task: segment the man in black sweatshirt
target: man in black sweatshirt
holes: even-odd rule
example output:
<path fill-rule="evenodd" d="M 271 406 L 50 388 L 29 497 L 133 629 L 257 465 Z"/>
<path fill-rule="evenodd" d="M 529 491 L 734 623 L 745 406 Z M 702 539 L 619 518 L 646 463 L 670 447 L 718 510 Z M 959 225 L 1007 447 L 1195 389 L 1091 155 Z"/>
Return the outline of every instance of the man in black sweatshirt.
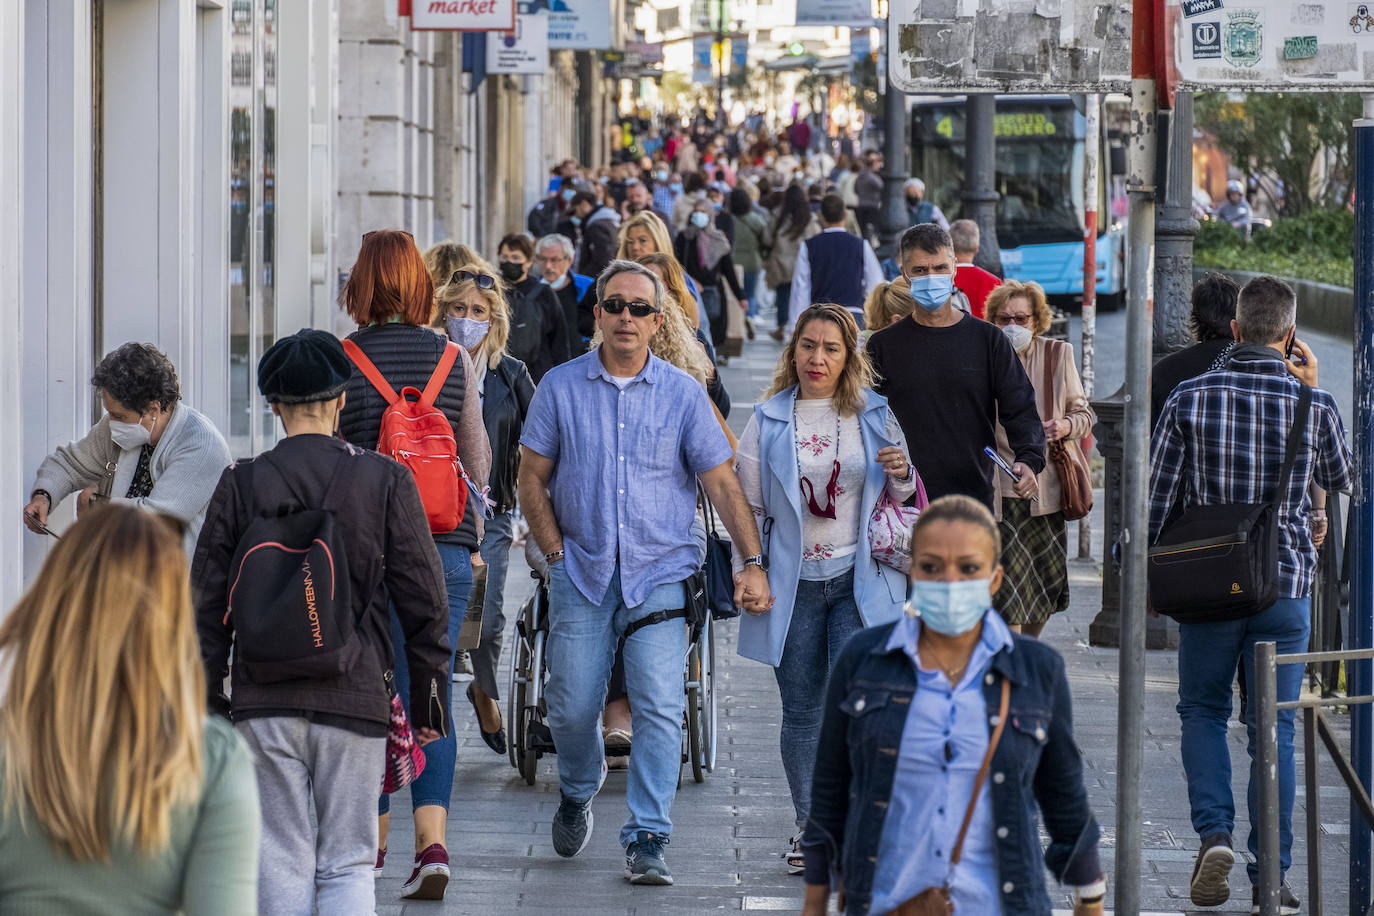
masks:
<path fill-rule="evenodd" d="M 1016 460 L 1012 468 L 1018 479 L 1013 488 L 1018 496 L 1031 499 L 1037 493 L 1036 476 L 1045 466 L 1045 438 L 1033 387 L 1005 335 L 996 327 L 952 307 L 955 259 L 951 238 L 940 226 L 932 223 L 910 227 L 900 238 L 898 260 L 905 280 L 918 306 L 910 317 L 873 334 L 866 347 L 878 379 L 876 391 L 887 397 L 911 450 L 911 457 L 931 499 L 955 493 L 970 496 L 995 509 L 995 473 L 1001 473 L 983 448 L 995 445 L 995 427 L 1001 422 Z"/>

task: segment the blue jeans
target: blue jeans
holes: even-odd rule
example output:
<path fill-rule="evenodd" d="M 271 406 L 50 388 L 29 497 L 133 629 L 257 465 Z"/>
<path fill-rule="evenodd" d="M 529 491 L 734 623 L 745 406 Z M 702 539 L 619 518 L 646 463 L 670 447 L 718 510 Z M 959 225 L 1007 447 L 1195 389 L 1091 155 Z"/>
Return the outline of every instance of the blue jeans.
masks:
<path fill-rule="evenodd" d="M 758 317 L 759 309 L 757 294 L 757 287 L 762 271 L 758 270 L 744 270 L 743 275 L 742 289 L 747 301 L 747 315 L 750 319 Z"/>
<path fill-rule="evenodd" d="M 799 828 L 806 827 L 812 792 L 812 777 L 823 716 L 829 674 L 847 640 L 864 627 L 854 597 L 853 568 L 827 581 L 799 580 L 796 598 L 780 664 L 774 670 L 781 697 L 782 711 L 780 750 Z"/>
<path fill-rule="evenodd" d="M 513 514 L 508 510 L 487 521 L 480 550 L 481 556 L 488 568 L 480 643 L 478 647 L 469 651 L 476 684 L 490 699 L 499 700 L 500 696 L 497 673 L 501 654 L 506 620 L 503 608 L 504 589 L 508 572 L 513 530 Z"/>
<path fill-rule="evenodd" d="M 786 327 L 789 315 L 791 282 L 789 281 L 778 285 L 775 291 L 776 323 L 777 328 L 781 329 Z"/>
<path fill-rule="evenodd" d="M 1275 641 L 1279 655 L 1307 651 L 1310 627 L 1310 598 L 1283 598 L 1259 614 L 1241 621 L 1180 625 L 1178 709 L 1181 718 L 1182 758 L 1187 781 L 1193 828 L 1201 836 L 1216 832 L 1233 833 L 1236 813 L 1231 788 L 1231 763 L 1227 741 L 1227 727 L 1231 712 L 1232 688 L 1238 661 L 1243 664 L 1247 684 L 1254 686 L 1254 645 L 1260 641 Z M 1292 816 L 1295 794 L 1294 733 L 1295 709 L 1278 712 L 1280 868 L 1285 875 L 1291 863 Z M 1253 858 L 1258 850 L 1256 799 L 1256 698 L 1252 695 L 1246 711 L 1250 770 L 1247 803 L 1251 826 L 1247 846 Z M 1278 667 L 1277 692 L 1278 702 L 1298 700 L 1303 674 L 1303 665 L 1287 665 Z M 1257 881 L 1258 867 L 1253 861 L 1246 867 L 1252 883 Z"/>
<path fill-rule="evenodd" d="M 604 752 L 601 730 L 601 715 L 616 646 L 630 623 L 656 611 L 683 608 L 686 594 L 680 582 L 657 586 L 640 607 L 628 608 L 622 598 L 618 563 L 601 602 L 589 602 L 572 583 L 562 561 L 550 566 L 550 598 L 548 650 L 547 721 L 557 747 L 560 787 L 564 798 L 587 801 L 597 792 Z M 628 770 L 626 798 L 631 813 L 620 834 L 621 846 L 627 846 L 641 830 L 666 837 L 671 834 L 670 812 L 680 768 L 684 702 L 684 671 L 687 646 L 686 629 L 681 619 L 641 627 L 624 641 L 624 660 L 634 739 Z"/>
<path fill-rule="evenodd" d="M 445 712 L 448 720 L 447 735 L 424 746 L 426 762 L 423 772 L 409 787 L 413 809 L 430 805 L 439 805 L 447 810 L 451 796 L 456 760 L 456 738 L 450 709 Z M 473 582 L 470 553 L 466 547 L 453 544 L 435 543 L 443 566 L 449 607 L 449 635 L 451 647 L 456 644 Z M 409 716 L 410 688 L 408 666 L 404 651 L 404 637 L 394 610 L 389 616 L 390 635 L 393 647 L 396 688 Z M 379 801 L 379 814 L 387 814 L 390 807 L 390 796 L 382 795 Z M 451 650 L 447 675 L 451 680 L 453 655 Z"/>

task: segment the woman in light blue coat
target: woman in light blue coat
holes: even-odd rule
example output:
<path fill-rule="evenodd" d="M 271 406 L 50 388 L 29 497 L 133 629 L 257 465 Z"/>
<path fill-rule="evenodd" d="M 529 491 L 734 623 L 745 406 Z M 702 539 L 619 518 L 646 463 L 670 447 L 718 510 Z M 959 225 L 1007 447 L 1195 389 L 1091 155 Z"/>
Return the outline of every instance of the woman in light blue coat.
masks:
<path fill-rule="evenodd" d="M 769 583 L 776 602 L 769 612 L 740 619 L 739 654 L 774 666 L 782 703 L 781 751 L 799 829 L 806 825 L 811 793 L 811 775 L 823 713 L 827 677 L 846 640 L 859 629 L 896 620 L 906 596 L 906 575 L 872 559 L 867 526 L 884 488 L 899 505 L 916 493 L 921 483 L 909 461 L 902 432 L 885 399 L 872 391 L 873 374 L 865 354 L 858 346 L 858 327 L 846 309 L 835 304 L 813 305 L 799 317 L 764 402 L 757 406 L 739 442 L 737 470 L 742 487 L 759 523 L 769 567 Z M 800 875 L 802 867 L 797 834 L 786 852 L 790 872 Z"/>

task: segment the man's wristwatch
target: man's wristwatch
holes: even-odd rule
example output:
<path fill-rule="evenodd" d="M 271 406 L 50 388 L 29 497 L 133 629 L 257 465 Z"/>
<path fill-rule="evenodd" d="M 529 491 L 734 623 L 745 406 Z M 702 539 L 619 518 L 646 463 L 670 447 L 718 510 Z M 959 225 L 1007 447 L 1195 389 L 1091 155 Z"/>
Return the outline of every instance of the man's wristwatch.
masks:
<path fill-rule="evenodd" d="M 743 561 L 743 566 L 756 565 L 764 572 L 768 572 L 768 561 L 765 555 L 760 554 L 745 558 Z"/>

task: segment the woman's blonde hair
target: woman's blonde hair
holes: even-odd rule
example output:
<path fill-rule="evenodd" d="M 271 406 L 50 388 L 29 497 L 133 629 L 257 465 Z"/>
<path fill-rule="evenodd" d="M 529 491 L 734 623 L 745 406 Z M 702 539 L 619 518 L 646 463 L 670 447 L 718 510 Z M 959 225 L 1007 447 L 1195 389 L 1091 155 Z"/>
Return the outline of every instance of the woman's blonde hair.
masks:
<path fill-rule="evenodd" d="M 1053 321 L 1053 316 L 1042 287 L 1033 281 L 1023 282 L 1007 279 L 991 291 L 986 301 L 986 321 L 993 323 L 1012 298 L 1025 298 L 1031 303 L 1032 315 L 1031 331 L 1037 337 L 1049 330 Z"/>
<path fill-rule="evenodd" d="M 499 273 L 487 261 L 477 256 L 454 269 L 489 275 L 496 281 L 490 289 L 483 289 L 472 279 L 457 280 L 451 277 L 436 292 L 436 307 L 432 325 L 446 332 L 446 308 L 449 303 L 456 302 L 469 292 L 474 290 L 486 300 L 490 313 L 488 332 L 482 343 L 482 354 L 486 357 L 489 370 L 495 370 L 505 354 L 509 333 L 510 322 L 508 305 L 503 291 Z"/>
<path fill-rule="evenodd" d="M 34 583 L 0 626 L 0 649 L 11 677 L 0 708 L 0 740 L 4 753 L 4 806 L 23 814 L 26 802 L 51 840 L 78 861 L 109 861 L 111 848 L 118 842 L 150 855 L 168 846 L 174 808 L 194 804 L 201 791 L 206 690 L 181 536 L 174 521 L 131 506 L 114 504 L 88 510 L 55 546 Z"/>
<path fill-rule="evenodd" d="M 846 358 L 831 401 L 842 416 L 862 413 L 866 405 L 865 389 L 873 387 L 875 377 L 866 353 L 858 347 L 858 326 L 846 307 L 831 303 L 821 303 L 810 306 L 800 315 L 776 368 L 772 384 L 764 396 L 765 400 L 799 383 L 795 362 L 796 351 L 799 339 L 807 324 L 816 321 L 828 321 L 839 328 Z"/>
<path fill-rule="evenodd" d="M 616 258 L 628 260 L 627 241 L 628 232 L 633 228 L 644 228 L 653 237 L 657 252 L 672 255 L 673 247 L 667 227 L 662 220 L 650 210 L 644 210 L 635 214 L 621 224 L 618 236 L 619 243 Z"/>
<path fill-rule="evenodd" d="M 426 267 L 429 271 L 436 289 L 448 281 L 454 271 L 465 265 L 481 258 L 472 248 L 448 238 L 436 244 L 425 251 L 422 257 Z"/>
<path fill-rule="evenodd" d="M 664 320 L 649 342 L 650 351 L 656 356 L 690 375 L 705 387 L 712 368 L 704 349 L 680 310 L 665 302 Z M 593 349 L 603 341 L 603 335 L 598 327 L 591 343 Z"/>
<path fill-rule="evenodd" d="M 908 286 L 893 281 L 880 283 L 869 295 L 865 303 L 863 311 L 866 328 L 875 332 L 889 326 L 894 319 L 909 316 L 915 308 L 915 301 L 910 295 Z"/>
<path fill-rule="evenodd" d="M 656 252 L 638 258 L 638 263 L 649 267 L 659 273 L 668 295 L 692 329 L 699 327 L 700 319 L 695 298 L 687 285 L 684 271 L 672 253 Z"/>

